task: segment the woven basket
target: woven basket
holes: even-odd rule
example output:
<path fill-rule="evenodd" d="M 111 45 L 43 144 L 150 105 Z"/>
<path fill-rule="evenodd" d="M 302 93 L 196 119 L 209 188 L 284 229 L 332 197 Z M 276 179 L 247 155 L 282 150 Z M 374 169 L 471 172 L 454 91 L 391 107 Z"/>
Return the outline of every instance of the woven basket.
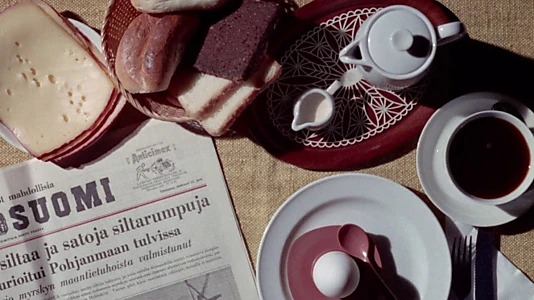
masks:
<path fill-rule="evenodd" d="M 197 122 L 188 122 L 193 120 L 192 118 L 188 117 L 184 109 L 170 104 L 166 99 L 166 92 L 147 94 L 133 94 L 125 90 L 116 75 L 115 64 L 116 54 L 121 38 L 129 25 L 141 13 L 132 6 L 129 0 L 111 0 L 106 14 L 104 26 L 102 32 L 102 42 L 105 58 L 106 58 L 110 74 L 117 83 L 120 91 L 125 97 L 130 104 L 144 114 L 152 118 L 166 121 L 177 122 L 187 122 L 194 127 L 201 126 Z"/>

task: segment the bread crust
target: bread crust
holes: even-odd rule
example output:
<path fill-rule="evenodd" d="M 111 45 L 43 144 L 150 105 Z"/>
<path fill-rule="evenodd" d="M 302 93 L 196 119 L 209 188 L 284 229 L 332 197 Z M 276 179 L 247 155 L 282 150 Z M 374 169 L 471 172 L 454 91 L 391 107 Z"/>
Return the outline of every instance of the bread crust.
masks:
<path fill-rule="evenodd" d="M 197 119 L 201 118 L 210 112 L 224 97 L 233 87 L 239 84 L 226 79 L 216 77 L 208 74 L 203 74 L 193 69 L 181 68 L 174 74 L 166 94 L 167 100 L 173 105 L 183 107 L 190 117 Z"/>
<path fill-rule="evenodd" d="M 125 89 L 132 93 L 148 93 L 164 91 L 168 88 L 172 77 L 178 66 L 190 40 L 199 26 L 199 16 L 193 13 L 179 14 L 152 15 L 143 13 L 134 19 L 125 32 L 119 44 L 117 52 L 115 65 L 117 77 Z"/>
<path fill-rule="evenodd" d="M 218 8 L 224 5 L 224 4 L 230 0 L 131 0 L 131 5 L 141 12 L 152 13 L 164 13 L 181 11 L 204 10 L 208 10 Z"/>
<path fill-rule="evenodd" d="M 226 93 L 216 108 L 211 110 L 211 113 L 199 120 L 206 131 L 212 136 L 216 137 L 221 136 L 226 133 L 241 114 L 254 100 L 258 95 L 271 85 L 274 81 L 280 77 L 282 69 L 281 65 L 272 58 L 265 56 L 259 69 L 246 81 L 236 86 L 230 91 Z M 238 105 L 230 111 L 225 112 L 224 106 L 232 97 L 236 97 L 233 101 L 238 101 Z M 239 98 L 235 96 L 240 95 Z"/>

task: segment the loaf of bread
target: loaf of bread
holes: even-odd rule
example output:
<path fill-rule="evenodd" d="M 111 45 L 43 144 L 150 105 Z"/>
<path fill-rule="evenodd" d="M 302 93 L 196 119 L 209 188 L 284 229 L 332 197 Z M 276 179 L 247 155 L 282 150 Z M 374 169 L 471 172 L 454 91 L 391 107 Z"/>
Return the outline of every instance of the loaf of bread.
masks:
<path fill-rule="evenodd" d="M 131 0 L 131 5 L 139 11 L 147 13 L 164 13 L 182 11 L 205 10 L 214 9 L 220 7 L 225 4 L 229 0 Z"/>
<path fill-rule="evenodd" d="M 147 93 L 158 92 L 166 90 L 188 44 L 195 32 L 199 24 L 199 18 L 197 14 L 190 13 L 184 14 L 174 14 L 152 15 L 143 13 L 134 19 L 125 32 L 121 40 L 117 51 L 115 64 L 116 74 L 123 87 L 131 93 Z"/>
<path fill-rule="evenodd" d="M 266 51 L 272 33 L 282 13 L 282 9 L 280 5 L 274 2 L 251 0 L 243 0 L 242 4 L 228 16 L 222 19 L 210 27 L 193 67 L 203 73 L 235 81 L 245 81 L 257 70 Z"/>

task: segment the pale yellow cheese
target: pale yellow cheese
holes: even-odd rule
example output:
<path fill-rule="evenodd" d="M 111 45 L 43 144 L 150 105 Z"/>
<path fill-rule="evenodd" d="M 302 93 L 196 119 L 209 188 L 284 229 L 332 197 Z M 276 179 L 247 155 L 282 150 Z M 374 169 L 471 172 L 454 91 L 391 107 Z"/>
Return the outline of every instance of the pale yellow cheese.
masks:
<path fill-rule="evenodd" d="M 36 156 L 50 152 L 73 140 L 83 132 L 92 126 L 105 109 L 114 90 L 114 86 L 106 73 L 98 64 L 84 47 L 73 38 L 74 33 L 66 31 L 64 26 L 58 24 L 58 17 L 47 14 L 39 5 L 31 1 L 23 1 L 0 13 L 0 121 L 10 129 L 29 152 Z"/>

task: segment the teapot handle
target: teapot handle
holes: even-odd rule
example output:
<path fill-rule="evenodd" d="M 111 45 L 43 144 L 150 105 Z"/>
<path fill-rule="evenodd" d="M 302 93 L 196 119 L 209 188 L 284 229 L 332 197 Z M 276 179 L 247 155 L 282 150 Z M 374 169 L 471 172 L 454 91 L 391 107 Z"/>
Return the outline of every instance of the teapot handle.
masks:
<path fill-rule="evenodd" d="M 437 27 L 438 39 L 437 43 L 439 47 L 439 45 L 443 45 L 459 39 L 464 36 L 465 36 L 466 32 L 463 28 L 463 24 L 459 21 L 454 21 L 456 22 L 452 22 L 440 25 Z"/>
<path fill-rule="evenodd" d="M 360 44 L 363 38 L 357 36 L 354 41 L 350 43 L 339 52 L 339 57 L 340 61 L 346 64 L 354 64 L 363 66 L 372 67 L 372 65 L 365 59 L 367 55 L 361 50 Z M 358 58 L 354 55 L 356 51 L 360 53 L 361 58 Z"/>

